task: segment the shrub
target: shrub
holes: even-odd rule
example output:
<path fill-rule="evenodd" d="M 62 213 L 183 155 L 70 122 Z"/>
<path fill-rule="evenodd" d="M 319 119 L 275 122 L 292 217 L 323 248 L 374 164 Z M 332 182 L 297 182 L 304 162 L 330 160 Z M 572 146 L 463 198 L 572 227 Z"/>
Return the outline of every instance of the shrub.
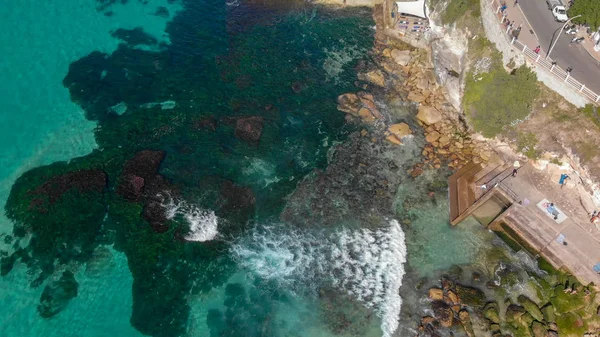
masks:
<path fill-rule="evenodd" d="M 524 65 L 514 70 L 509 74 L 504 70 L 499 53 L 495 53 L 492 58 L 492 64 L 488 72 L 477 74 L 472 72 L 467 76 L 463 103 L 466 113 L 476 131 L 480 132 L 486 137 L 493 137 L 500 133 L 505 127 L 527 117 L 531 109 L 534 100 L 539 94 L 539 89 L 537 85 L 537 75 Z"/>
<path fill-rule="evenodd" d="M 455 22 L 465 14 L 470 11 L 470 16 L 475 17 L 480 17 L 480 4 L 479 0 L 451 0 L 447 6 L 442 13 L 441 18 L 443 24 L 451 24 Z"/>

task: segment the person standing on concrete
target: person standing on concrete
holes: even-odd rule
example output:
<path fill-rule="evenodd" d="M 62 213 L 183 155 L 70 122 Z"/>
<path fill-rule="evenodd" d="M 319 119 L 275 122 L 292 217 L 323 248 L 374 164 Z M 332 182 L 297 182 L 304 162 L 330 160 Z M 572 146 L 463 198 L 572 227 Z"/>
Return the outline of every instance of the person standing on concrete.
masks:
<path fill-rule="evenodd" d="M 503 14 L 504 12 L 507 8 L 507 6 L 504 2 L 500 8 L 500 9 Z"/>
<path fill-rule="evenodd" d="M 559 181 L 559 186 L 560 184 L 561 188 L 566 184 L 566 179 L 570 179 L 570 177 L 566 174 L 562 173 L 564 174 L 561 174 Z"/>
<path fill-rule="evenodd" d="M 518 0 L 514 0 L 514 6 L 517 6 L 518 4 Z"/>
<path fill-rule="evenodd" d="M 535 53 L 538 54 L 539 54 L 539 53 L 541 49 L 542 48 L 538 45 L 534 50 Z"/>

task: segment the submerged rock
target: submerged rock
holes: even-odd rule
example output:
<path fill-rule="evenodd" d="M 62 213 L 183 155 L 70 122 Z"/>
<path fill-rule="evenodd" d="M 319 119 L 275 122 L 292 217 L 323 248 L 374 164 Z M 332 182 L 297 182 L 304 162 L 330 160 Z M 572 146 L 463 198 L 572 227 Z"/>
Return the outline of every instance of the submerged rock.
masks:
<path fill-rule="evenodd" d="M 484 292 L 479 289 L 472 287 L 464 286 L 456 283 L 455 289 L 457 294 L 465 305 L 477 308 L 483 307 L 486 301 L 486 297 Z"/>
<path fill-rule="evenodd" d="M 402 143 L 403 138 L 412 135 L 412 131 L 407 123 L 398 123 L 392 125 L 388 127 L 388 131 L 390 134 L 386 139 L 390 142 L 397 145 L 401 145 Z"/>
<path fill-rule="evenodd" d="M 49 281 L 42 293 L 38 307 L 38 312 L 42 318 L 48 318 L 53 316 L 65 309 L 71 299 L 77 296 L 78 292 L 78 284 L 74 277 L 73 273 L 69 271 L 64 271 L 59 279 Z"/>
<path fill-rule="evenodd" d="M 164 151 L 158 151 L 144 150 L 139 152 L 131 159 L 126 162 L 122 173 L 119 185 L 117 187 L 117 193 L 128 200 L 135 201 L 141 197 L 146 187 L 152 182 L 157 179 L 158 170 L 165 156 Z"/>
<path fill-rule="evenodd" d="M 357 77 L 362 81 L 364 81 L 375 85 L 381 87 L 385 87 L 385 79 L 382 71 L 378 70 L 373 70 L 366 73 L 359 73 Z"/>
<path fill-rule="evenodd" d="M 488 319 L 491 322 L 496 324 L 500 323 L 500 319 L 498 309 L 497 303 L 493 302 L 490 302 L 485 306 L 484 311 L 484 317 Z"/>
<path fill-rule="evenodd" d="M 237 118 L 235 125 L 235 136 L 242 140 L 252 144 L 257 144 L 260 140 L 263 130 L 263 125 L 264 121 L 263 117 L 257 116 L 252 116 L 248 117 Z"/>

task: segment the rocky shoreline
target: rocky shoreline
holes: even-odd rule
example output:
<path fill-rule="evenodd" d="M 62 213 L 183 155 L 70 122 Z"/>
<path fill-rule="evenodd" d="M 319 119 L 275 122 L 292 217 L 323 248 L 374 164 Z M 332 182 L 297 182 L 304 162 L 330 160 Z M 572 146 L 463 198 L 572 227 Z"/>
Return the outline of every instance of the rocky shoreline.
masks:
<path fill-rule="evenodd" d="M 468 125 L 452 103 L 447 89 L 439 84 L 434 68 L 430 49 L 415 49 L 384 34 L 382 27 L 381 9 L 376 6 L 373 14 L 377 24 L 376 41 L 372 51 L 373 65 L 362 65 L 357 68 L 359 81 L 355 83 L 359 90 L 338 96 L 338 109 L 346 114 L 346 121 L 362 125 L 361 136 L 370 138 L 373 143 L 384 141 L 402 147 L 407 138 L 416 137 L 424 141 L 421 158 L 407 173 L 415 179 L 427 170 L 447 169 L 456 170 L 470 162 L 486 163 L 495 156 L 496 141 L 483 138 L 474 139 Z M 573 276 L 557 271 L 520 279 L 509 272 L 504 276 L 508 282 L 521 282 L 535 292 L 532 298 L 525 294 L 515 295 L 505 293 L 507 289 L 490 280 L 486 285 L 487 292 L 469 284 L 479 282 L 480 276 L 473 274 L 471 282 L 466 286 L 447 276 L 441 277 L 441 287 L 428 288 L 426 297 L 430 300 L 432 314 L 421 317 L 416 333 L 417 336 L 439 336 L 456 333 L 469 336 L 523 336 L 544 337 L 567 336 L 600 336 L 600 310 L 594 285 L 583 286 Z M 391 116 L 387 108 L 388 102 L 403 101 L 414 114 L 400 119 Z M 503 270 L 503 264 L 495 260 L 494 271 Z M 511 157 L 519 157 L 517 153 L 511 152 Z M 456 76 L 449 71 L 448 76 Z"/>

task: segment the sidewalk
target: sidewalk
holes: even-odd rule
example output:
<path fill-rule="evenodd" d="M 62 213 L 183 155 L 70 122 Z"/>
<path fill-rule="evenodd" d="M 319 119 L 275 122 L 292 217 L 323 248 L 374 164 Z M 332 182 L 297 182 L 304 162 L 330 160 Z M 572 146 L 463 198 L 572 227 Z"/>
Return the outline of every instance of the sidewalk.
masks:
<path fill-rule="evenodd" d="M 519 169 L 517 177 L 509 177 L 502 182 L 517 194 L 521 200 L 528 199 L 529 205 L 519 205 L 515 217 L 528 215 L 531 221 L 522 224 L 523 228 L 541 245 L 540 253 L 560 266 L 564 266 L 583 281 L 600 284 L 600 275 L 596 274 L 592 269 L 595 264 L 600 262 L 600 229 L 589 221 L 594 206 L 587 193 L 579 183 L 578 178 L 573 174 L 567 185 L 562 188 L 558 185 L 558 173 L 551 174 L 536 169 L 527 164 Z M 549 200 L 569 218 L 559 223 L 555 221 L 535 205 L 544 199 Z M 562 234 L 567 245 L 560 244 L 556 239 Z"/>
<path fill-rule="evenodd" d="M 507 19 L 511 22 L 513 22 L 513 29 L 517 29 L 521 25 L 521 31 L 517 39 L 533 51 L 539 44 L 538 39 L 533 29 L 527 20 L 525 16 L 519 7 L 519 5 L 514 6 L 514 1 L 509 0 L 505 2 L 507 7 L 503 14 L 499 10 L 496 14 L 500 20 L 505 13 Z M 501 6 L 502 2 L 498 0 L 494 0 L 493 7 L 496 9 Z M 506 32 L 506 25 L 503 26 Z M 542 54 L 543 50 L 539 53 Z M 545 56 L 545 53 L 542 55 Z"/>

